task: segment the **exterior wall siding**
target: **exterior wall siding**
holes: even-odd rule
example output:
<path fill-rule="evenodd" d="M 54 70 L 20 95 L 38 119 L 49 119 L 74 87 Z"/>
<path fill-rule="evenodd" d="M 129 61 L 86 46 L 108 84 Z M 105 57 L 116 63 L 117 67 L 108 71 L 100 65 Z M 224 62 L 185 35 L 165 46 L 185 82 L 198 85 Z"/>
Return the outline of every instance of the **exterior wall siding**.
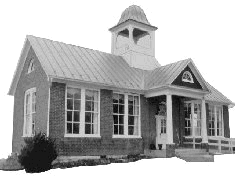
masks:
<path fill-rule="evenodd" d="M 21 148 L 24 143 L 23 135 L 24 113 L 24 101 L 25 91 L 31 88 L 36 87 L 36 95 L 37 93 L 36 102 L 36 110 L 35 127 L 37 132 L 41 131 L 46 133 L 47 129 L 48 106 L 48 94 L 49 96 L 48 89 L 49 85 L 47 80 L 47 76 L 42 68 L 40 63 L 35 53 L 31 47 L 28 53 L 26 60 L 18 83 L 14 97 L 14 104 L 13 125 L 13 129 L 12 148 L 12 152 L 17 152 L 19 153 Z M 28 67 L 30 62 L 33 57 L 35 61 L 35 70 L 29 74 L 27 74 Z"/>
<path fill-rule="evenodd" d="M 112 138 L 113 130 L 113 121 L 112 90 L 100 90 L 100 132 L 101 138 L 83 137 L 64 137 L 65 129 L 65 93 L 66 85 L 62 83 L 57 83 L 53 82 L 51 88 L 50 103 L 51 101 L 50 114 L 50 123 L 49 121 L 50 129 L 49 137 L 56 138 L 57 148 L 59 155 L 73 156 L 75 155 L 79 156 L 94 155 L 125 155 L 138 154 L 143 153 L 143 143 L 141 138 Z"/>

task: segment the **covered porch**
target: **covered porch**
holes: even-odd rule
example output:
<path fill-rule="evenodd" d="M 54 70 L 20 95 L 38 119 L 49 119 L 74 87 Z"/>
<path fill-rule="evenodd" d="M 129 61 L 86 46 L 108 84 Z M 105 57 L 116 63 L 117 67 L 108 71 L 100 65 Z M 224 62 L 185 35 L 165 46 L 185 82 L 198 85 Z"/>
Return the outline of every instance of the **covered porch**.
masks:
<path fill-rule="evenodd" d="M 150 139 L 149 144 L 155 146 L 157 155 L 169 157 L 174 156 L 176 149 L 183 149 L 189 148 L 197 150 L 201 150 L 212 153 L 234 153 L 235 140 L 226 137 L 224 129 L 223 114 L 223 109 L 220 111 L 215 110 L 215 122 L 217 128 L 213 127 L 207 116 L 211 116 L 208 103 L 204 96 L 209 93 L 202 90 L 197 90 L 172 86 L 160 91 L 151 92 L 145 95 L 147 99 L 149 106 Z M 216 134 L 214 137 L 212 133 L 214 128 Z M 162 152 L 158 151 L 156 150 L 162 150 Z M 166 154 L 162 154 L 163 151 Z"/>

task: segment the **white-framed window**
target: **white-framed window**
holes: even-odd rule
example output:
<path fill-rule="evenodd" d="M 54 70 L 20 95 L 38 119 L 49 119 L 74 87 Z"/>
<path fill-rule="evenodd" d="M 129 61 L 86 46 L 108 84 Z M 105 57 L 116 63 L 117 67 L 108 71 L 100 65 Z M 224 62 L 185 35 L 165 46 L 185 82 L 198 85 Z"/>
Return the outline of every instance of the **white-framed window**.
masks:
<path fill-rule="evenodd" d="M 34 58 L 33 60 L 32 58 L 29 64 L 27 72 L 28 74 L 35 70 Z"/>
<path fill-rule="evenodd" d="M 223 136 L 223 113 L 222 106 L 218 106 L 209 104 L 209 136 Z"/>
<path fill-rule="evenodd" d="M 113 93 L 113 138 L 117 137 L 123 138 L 127 137 L 128 138 L 136 137 L 140 137 L 140 96 L 135 94 L 121 93 Z"/>
<path fill-rule="evenodd" d="M 30 88 L 32 89 L 28 89 L 25 93 L 24 106 L 24 123 L 23 136 L 26 137 L 30 137 L 34 135 L 35 133 L 35 125 L 36 107 L 36 88 Z"/>
<path fill-rule="evenodd" d="M 194 83 L 194 81 L 192 75 L 189 71 L 185 71 L 182 76 L 182 81 L 185 82 Z"/>
<path fill-rule="evenodd" d="M 185 102 L 184 105 L 185 125 L 185 136 L 201 136 L 201 104 L 196 102 L 190 101 L 192 102 Z"/>
<path fill-rule="evenodd" d="M 84 88 L 69 86 L 67 86 L 66 91 L 66 100 L 65 105 L 66 103 L 65 128 L 65 137 L 100 137 L 100 117 L 99 119 L 100 113 L 100 92 L 97 90 L 93 90 Z"/>

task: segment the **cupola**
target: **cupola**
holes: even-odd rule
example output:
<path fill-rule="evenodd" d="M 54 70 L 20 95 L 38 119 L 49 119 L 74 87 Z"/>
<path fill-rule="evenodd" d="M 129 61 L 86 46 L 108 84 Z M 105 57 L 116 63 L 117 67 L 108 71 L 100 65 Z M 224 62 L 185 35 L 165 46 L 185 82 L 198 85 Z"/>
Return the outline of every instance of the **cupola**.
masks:
<path fill-rule="evenodd" d="M 139 6 L 133 5 L 125 9 L 121 16 L 119 22 L 113 27 L 109 29 L 112 33 L 112 54 L 123 56 L 123 57 L 127 62 L 130 66 L 146 70 L 151 70 L 156 68 L 160 66 L 155 57 L 155 30 L 157 30 L 157 27 L 151 25 L 148 20 L 143 10 Z"/>

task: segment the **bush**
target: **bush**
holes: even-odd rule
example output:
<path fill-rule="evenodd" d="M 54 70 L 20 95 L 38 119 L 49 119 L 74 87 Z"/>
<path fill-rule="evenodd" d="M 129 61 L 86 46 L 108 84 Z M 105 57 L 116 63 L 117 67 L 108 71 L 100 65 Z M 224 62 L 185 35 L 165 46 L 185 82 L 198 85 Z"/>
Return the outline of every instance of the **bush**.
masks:
<path fill-rule="evenodd" d="M 34 173 L 35 172 L 41 172 L 46 171 L 52 168 L 52 161 L 56 159 L 57 155 L 55 144 L 54 140 L 48 137 L 43 133 L 39 133 L 34 136 L 35 137 L 25 138 L 25 141 L 26 145 L 21 149 L 21 153 L 18 157 L 19 163 L 24 167 L 26 172 Z"/>

